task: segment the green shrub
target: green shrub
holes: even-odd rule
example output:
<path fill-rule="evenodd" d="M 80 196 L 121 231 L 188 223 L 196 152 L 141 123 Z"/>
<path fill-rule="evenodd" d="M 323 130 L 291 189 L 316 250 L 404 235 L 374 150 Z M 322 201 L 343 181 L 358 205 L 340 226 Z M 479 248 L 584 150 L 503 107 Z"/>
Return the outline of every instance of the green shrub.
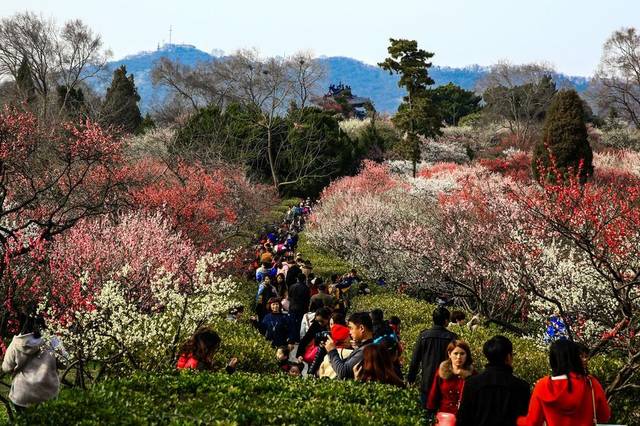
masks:
<path fill-rule="evenodd" d="M 313 273 L 317 276 L 321 276 L 328 279 L 333 273 L 341 275 L 349 272 L 352 267 L 349 263 L 343 260 L 331 253 L 315 246 L 310 243 L 305 233 L 300 233 L 297 249 L 296 251 L 302 253 L 305 260 L 307 259 L 311 261 L 313 266 Z"/>
<path fill-rule="evenodd" d="M 358 311 L 369 311 L 375 308 L 379 308 L 383 310 L 386 318 L 396 315 L 401 319 L 403 329 L 412 327 L 417 325 L 430 324 L 431 322 L 432 313 L 436 306 L 427 302 L 414 299 L 408 296 L 392 293 L 383 293 L 378 295 L 366 296 L 360 296 L 354 299 L 351 310 L 355 312 Z"/>
<path fill-rule="evenodd" d="M 241 373 L 230 375 L 224 373 L 189 372 L 161 375 L 138 374 L 126 379 L 101 383 L 88 391 L 64 390 L 58 399 L 29 410 L 19 420 L 19 424 L 80 424 L 87 425 L 118 424 L 184 424 L 261 425 L 265 424 L 336 425 L 390 424 L 399 425 L 414 425 L 421 422 L 422 409 L 417 404 L 418 396 L 415 390 L 403 390 L 385 385 L 345 381 L 307 380 L 281 375 L 260 375 Z"/>
<path fill-rule="evenodd" d="M 269 212 L 265 216 L 261 218 L 260 222 L 266 224 L 273 225 L 277 225 L 281 223 L 284 219 L 288 211 L 292 206 L 297 205 L 303 200 L 295 196 L 289 198 L 284 198 L 276 205 L 271 208 Z"/>
<path fill-rule="evenodd" d="M 267 340 L 248 322 L 242 322 L 234 323 L 230 322 L 225 319 L 217 319 L 212 322 L 212 326 L 219 334 L 222 340 L 221 348 L 215 357 L 217 365 L 225 365 L 231 357 L 238 357 L 238 370 L 249 372 L 263 372 L 268 373 L 277 371 L 277 367 L 275 351 Z M 247 316 L 248 312 L 244 314 Z"/>

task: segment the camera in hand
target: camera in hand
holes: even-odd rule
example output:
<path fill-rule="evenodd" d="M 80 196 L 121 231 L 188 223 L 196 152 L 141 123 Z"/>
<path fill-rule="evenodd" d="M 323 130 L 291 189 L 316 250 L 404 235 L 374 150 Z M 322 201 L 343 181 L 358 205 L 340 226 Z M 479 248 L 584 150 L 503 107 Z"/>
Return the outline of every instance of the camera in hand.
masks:
<path fill-rule="evenodd" d="M 316 346 L 318 346 L 322 343 L 325 343 L 330 335 L 331 335 L 330 331 L 319 331 L 314 337 L 314 342 Z"/>

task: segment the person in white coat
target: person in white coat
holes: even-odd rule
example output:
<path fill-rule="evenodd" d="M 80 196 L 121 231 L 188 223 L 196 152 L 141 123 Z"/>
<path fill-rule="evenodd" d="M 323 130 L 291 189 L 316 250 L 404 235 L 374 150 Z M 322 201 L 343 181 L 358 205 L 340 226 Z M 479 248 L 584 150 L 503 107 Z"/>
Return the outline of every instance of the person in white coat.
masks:
<path fill-rule="evenodd" d="M 9 398 L 18 409 L 44 402 L 57 396 L 60 388 L 60 381 L 58 376 L 56 359 L 53 348 L 41 337 L 39 331 L 35 325 L 35 318 L 28 318 L 21 334 L 14 336 L 5 354 L 2 364 L 2 372 L 12 374 L 12 383 Z"/>

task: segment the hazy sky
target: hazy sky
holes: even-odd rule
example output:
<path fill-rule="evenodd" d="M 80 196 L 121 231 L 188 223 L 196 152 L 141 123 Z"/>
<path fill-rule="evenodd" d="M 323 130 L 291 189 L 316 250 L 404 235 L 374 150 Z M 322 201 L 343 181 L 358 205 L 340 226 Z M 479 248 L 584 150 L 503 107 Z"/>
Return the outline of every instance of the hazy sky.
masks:
<path fill-rule="evenodd" d="M 435 53 L 434 64 L 459 67 L 471 64 L 489 65 L 503 58 L 515 63 L 545 60 L 554 65 L 558 71 L 574 75 L 590 75 L 599 61 L 603 42 L 615 30 L 623 26 L 640 26 L 640 0 L 395 0 L 391 1 L 331 0 L 315 1 L 295 0 L 173 0 L 0 0 L 0 16 L 5 17 L 20 11 L 29 10 L 62 21 L 72 18 L 80 18 L 101 35 L 106 46 L 112 49 L 115 59 L 143 50 L 154 50 L 158 44 L 169 40 L 169 25 L 173 28 L 172 42 L 192 44 L 208 53 L 217 48 L 229 53 L 239 48 L 256 47 L 265 55 L 290 54 L 302 49 L 311 49 L 316 55 L 349 56 L 373 64 L 385 58 L 389 37 L 417 39 L 420 47 Z"/>

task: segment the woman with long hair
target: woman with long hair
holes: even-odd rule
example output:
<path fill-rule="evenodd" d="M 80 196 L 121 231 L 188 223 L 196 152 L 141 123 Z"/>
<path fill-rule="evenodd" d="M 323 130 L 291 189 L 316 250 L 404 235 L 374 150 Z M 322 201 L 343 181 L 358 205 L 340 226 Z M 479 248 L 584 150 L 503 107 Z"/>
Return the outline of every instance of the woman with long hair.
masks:
<path fill-rule="evenodd" d="M 275 287 L 277 294 L 278 297 L 284 298 L 286 294 L 287 289 L 285 274 L 283 273 L 279 273 L 276 275 L 275 284 L 274 288 Z"/>
<path fill-rule="evenodd" d="M 608 421 L 611 413 L 603 388 L 597 379 L 587 374 L 578 346 L 574 342 L 567 340 L 557 340 L 550 345 L 549 359 L 552 375 L 540 379 L 536 384 L 530 400 L 528 413 L 526 417 L 519 417 L 518 426 L 540 426 L 546 423 L 547 426 L 589 426 Z"/>
<path fill-rule="evenodd" d="M 454 340 L 448 345 L 447 350 L 448 358 L 441 363 L 435 375 L 427 401 L 427 409 L 431 412 L 437 412 L 438 419 L 442 422 L 441 418 L 455 416 L 458 410 L 462 394 L 465 379 L 477 373 L 473 365 L 473 361 L 471 351 L 469 345 L 465 341 L 459 340 Z"/>
<path fill-rule="evenodd" d="M 221 340 L 218 334 L 209 328 L 201 328 L 195 332 L 193 336 L 182 345 L 179 358 L 177 364 L 178 369 L 214 370 L 214 356 L 220 347 Z M 232 358 L 225 369 L 229 373 L 234 373 L 237 362 L 237 358 Z"/>
<path fill-rule="evenodd" d="M 385 348 L 377 344 L 369 344 L 363 350 L 363 362 L 360 368 L 356 367 L 354 374 L 357 379 L 364 382 L 376 382 L 393 385 L 400 387 L 405 387 L 404 383 L 397 374 L 394 368 L 391 356 L 387 352 Z"/>

